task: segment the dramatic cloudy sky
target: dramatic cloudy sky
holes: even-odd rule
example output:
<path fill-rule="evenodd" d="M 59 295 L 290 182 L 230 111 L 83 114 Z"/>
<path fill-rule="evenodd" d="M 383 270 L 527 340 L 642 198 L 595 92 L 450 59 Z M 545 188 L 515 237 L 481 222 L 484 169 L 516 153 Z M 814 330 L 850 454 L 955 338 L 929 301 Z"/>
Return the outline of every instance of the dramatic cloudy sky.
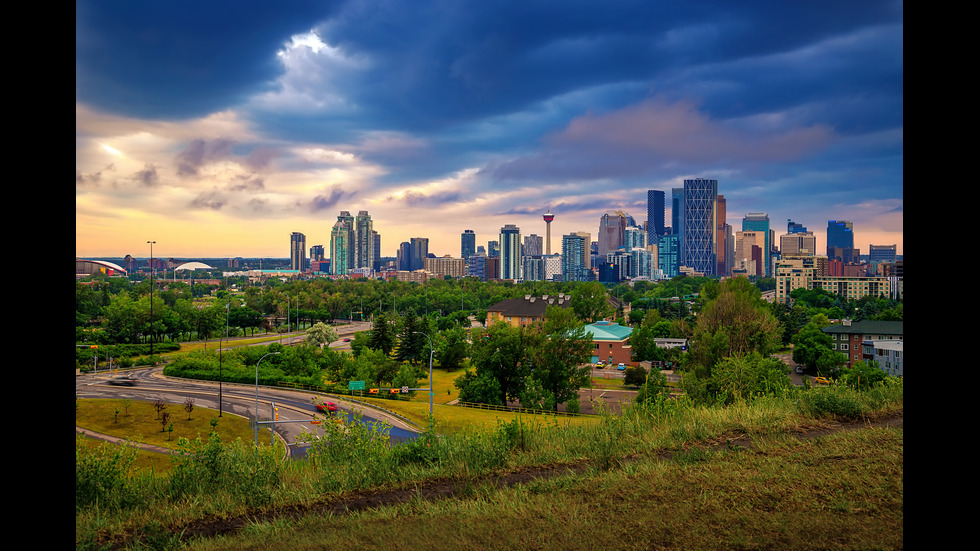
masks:
<path fill-rule="evenodd" d="M 190 1 L 76 0 L 76 256 L 147 256 L 150 239 L 157 257 L 287 256 L 290 232 L 304 232 L 308 245 L 326 244 L 339 211 L 369 211 L 387 257 L 411 237 L 430 237 L 430 253 L 459 255 L 459 233 L 472 228 L 483 246 L 506 224 L 516 224 L 524 234 L 544 235 L 543 212 L 553 212 L 552 242 L 573 231 L 597 232 L 601 214 L 621 209 L 645 221 L 647 189 L 669 191 L 690 177 L 714 178 L 727 201 L 727 219 L 736 232 L 745 213 L 766 212 L 778 236 L 789 218 L 815 232 L 823 249 L 828 219 L 853 221 L 856 245 L 865 254 L 869 244 L 896 244 L 903 254 L 903 5 L 901 1 L 626 1 L 530 0 L 479 2 L 454 0 Z"/>

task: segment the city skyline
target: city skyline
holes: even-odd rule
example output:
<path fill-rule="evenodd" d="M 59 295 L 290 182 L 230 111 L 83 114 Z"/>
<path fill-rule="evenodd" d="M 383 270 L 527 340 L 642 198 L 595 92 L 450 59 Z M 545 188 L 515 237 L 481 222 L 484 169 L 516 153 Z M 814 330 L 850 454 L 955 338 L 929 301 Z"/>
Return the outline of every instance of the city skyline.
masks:
<path fill-rule="evenodd" d="M 378 256 L 394 257 L 401 242 L 425 236 L 434 255 L 458 254 L 460 233 L 472 228 L 479 246 L 498 239 L 501 226 L 516 225 L 523 235 L 545 235 L 544 212 L 554 213 L 553 238 L 580 231 L 597 235 L 603 212 L 621 210 L 644 222 L 648 189 L 670 193 L 690 178 L 714 178 L 726 200 L 726 222 L 737 229 L 747 213 L 767 213 L 778 240 L 789 218 L 813 231 L 822 249 L 830 219 L 852 222 L 855 247 L 867 255 L 870 244 L 903 246 L 903 8 L 900 2 L 820 4 L 716 3 L 661 6 L 647 2 L 584 7 L 523 2 L 518 5 L 384 4 L 276 5 L 250 2 L 193 4 L 197 24 L 185 16 L 183 3 L 152 4 L 76 3 L 76 257 L 143 256 L 146 240 L 155 240 L 161 257 L 289 257 L 289 235 L 302 232 L 308 246 L 327 245 L 338 213 L 368 211 L 383 247 Z"/>

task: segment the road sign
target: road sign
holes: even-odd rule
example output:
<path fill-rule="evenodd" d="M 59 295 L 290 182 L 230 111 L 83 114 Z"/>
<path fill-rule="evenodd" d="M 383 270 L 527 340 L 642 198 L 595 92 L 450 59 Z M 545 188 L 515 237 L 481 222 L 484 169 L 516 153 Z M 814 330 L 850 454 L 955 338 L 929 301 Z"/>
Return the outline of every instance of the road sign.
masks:
<path fill-rule="evenodd" d="M 401 389 L 401 393 L 406 394 L 409 392 L 409 387 L 407 386 L 402 386 Z"/>
<path fill-rule="evenodd" d="M 365 388 L 365 381 L 349 381 L 349 390 L 364 390 Z"/>

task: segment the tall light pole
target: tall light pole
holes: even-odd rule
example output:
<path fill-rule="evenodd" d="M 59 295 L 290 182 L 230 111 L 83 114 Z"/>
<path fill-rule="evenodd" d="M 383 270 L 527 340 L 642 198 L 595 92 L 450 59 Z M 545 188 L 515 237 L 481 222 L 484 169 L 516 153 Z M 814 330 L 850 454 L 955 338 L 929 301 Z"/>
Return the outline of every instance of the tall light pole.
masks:
<path fill-rule="evenodd" d="M 259 365 L 264 358 L 269 355 L 277 355 L 281 352 L 272 352 L 264 355 L 260 358 L 256 364 L 255 373 L 255 416 L 254 437 L 256 446 L 257 446 L 258 408 L 258 377 Z"/>
<path fill-rule="evenodd" d="M 223 416 L 222 381 L 222 362 L 223 346 L 221 345 L 221 341 L 219 338 L 219 417 Z M 230 298 L 228 303 L 226 303 L 226 326 L 225 343 L 228 338 L 228 326 L 230 314 Z"/>
<path fill-rule="evenodd" d="M 150 246 L 150 268 L 151 272 L 150 285 L 150 356 L 153 356 L 153 288 L 154 284 L 153 279 L 153 245 L 156 241 L 147 241 Z"/>
<path fill-rule="evenodd" d="M 434 418 L 433 413 L 433 397 L 434 393 L 433 384 L 433 373 L 432 369 L 433 357 L 433 347 L 431 339 L 428 334 L 421 332 L 412 332 L 415 334 L 421 334 L 425 336 L 429 342 L 430 346 L 429 371 L 430 379 L 429 395 L 430 397 L 430 424 Z"/>

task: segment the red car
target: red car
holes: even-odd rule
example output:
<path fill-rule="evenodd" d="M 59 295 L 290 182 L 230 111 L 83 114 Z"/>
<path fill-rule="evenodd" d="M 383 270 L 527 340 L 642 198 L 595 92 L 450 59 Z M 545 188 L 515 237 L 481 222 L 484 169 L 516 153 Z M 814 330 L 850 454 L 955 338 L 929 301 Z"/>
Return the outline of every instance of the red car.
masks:
<path fill-rule="evenodd" d="M 316 404 L 316 408 L 321 411 L 325 413 L 337 412 L 337 405 L 332 402 L 326 401 L 328 402 L 321 402 Z"/>
<path fill-rule="evenodd" d="M 345 338 L 344 337 L 343 342 L 349 342 L 352 340 L 349 338 Z"/>

